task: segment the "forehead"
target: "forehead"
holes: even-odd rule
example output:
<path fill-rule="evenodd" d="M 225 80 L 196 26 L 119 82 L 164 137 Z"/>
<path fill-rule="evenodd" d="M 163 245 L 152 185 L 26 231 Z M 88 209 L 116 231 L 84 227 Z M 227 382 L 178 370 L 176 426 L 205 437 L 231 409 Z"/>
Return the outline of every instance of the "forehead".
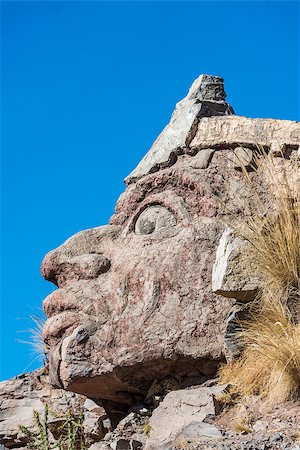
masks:
<path fill-rule="evenodd" d="M 150 203 L 157 198 L 160 203 L 164 203 L 165 196 L 167 206 L 172 196 L 182 198 L 192 215 L 215 216 L 219 213 L 220 205 L 219 196 L 222 195 L 224 200 L 234 188 L 235 184 L 238 184 L 242 178 L 241 172 L 237 172 L 234 168 L 233 154 L 233 150 L 228 148 L 220 148 L 212 149 L 202 149 L 202 150 L 193 156 L 187 154 L 178 156 L 176 163 L 171 167 L 143 177 L 135 183 L 129 185 L 121 196 L 116 205 L 115 214 L 110 221 L 113 224 L 123 225 L 141 205 L 149 199 Z"/>
<path fill-rule="evenodd" d="M 149 151 L 130 175 L 125 179 L 126 183 L 131 183 L 155 170 L 168 166 L 176 159 L 177 155 L 184 153 L 196 152 L 204 148 L 213 148 L 243 146 L 263 146 L 274 152 L 283 151 L 288 147 L 295 149 L 299 149 L 300 135 L 300 123 L 286 120 L 264 119 L 252 119 L 239 116 L 232 115 L 228 116 L 201 117 L 193 132 L 193 136 L 187 144 L 183 146 L 169 146 L 160 140 L 165 134 L 164 130 Z"/>
<path fill-rule="evenodd" d="M 248 202 L 247 195 L 243 195 L 241 172 L 236 171 L 233 162 L 235 149 L 240 148 L 246 148 L 246 159 L 248 150 L 253 151 L 259 148 L 272 153 L 283 156 L 299 148 L 300 132 L 300 125 L 296 122 L 268 119 L 252 119 L 236 116 L 220 116 L 218 117 L 204 117 L 199 120 L 188 145 L 175 148 L 169 145 L 161 145 L 161 135 L 137 167 L 125 181 L 129 185 L 118 201 L 115 215 L 111 218 L 111 223 L 124 224 L 138 206 L 148 196 L 168 190 L 182 197 L 187 203 L 193 214 L 217 214 L 218 207 L 209 209 L 209 204 L 216 203 L 216 197 L 223 195 L 222 201 L 231 203 L 231 211 L 234 206 L 233 202 L 239 202 L 239 197 Z M 206 204 L 207 208 L 201 208 Z"/>

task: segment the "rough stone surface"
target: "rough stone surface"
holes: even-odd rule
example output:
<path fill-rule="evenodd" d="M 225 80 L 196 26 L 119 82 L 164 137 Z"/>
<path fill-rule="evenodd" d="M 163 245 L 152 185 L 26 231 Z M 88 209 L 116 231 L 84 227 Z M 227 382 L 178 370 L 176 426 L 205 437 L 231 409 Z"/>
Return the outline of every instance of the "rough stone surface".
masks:
<path fill-rule="evenodd" d="M 121 420 L 116 428 L 113 432 L 107 434 L 104 439 L 107 444 L 109 449 L 118 450 L 143 450 L 147 439 L 147 435 L 144 431 L 144 426 L 149 423 L 149 419 L 150 411 L 147 416 L 138 412 L 131 412 L 122 420 Z"/>
<path fill-rule="evenodd" d="M 150 150 L 137 167 L 125 180 L 127 184 L 142 176 L 174 163 L 177 157 L 190 143 L 194 135 L 198 122 L 201 117 L 205 117 L 234 114 L 232 107 L 225 101 L 226 95 L 224 89 L 224 83 L 223 78 L 206 75 L 202 75 L 194 81 L 186 97 L 178 103 L 169 123 L 162 132 L 154 143 Z"/>
<path fill-rule="evenodd" d="M 220 438 L 221 434 L 218 428 L 211 424 L 204 422 L 207 417 L 217 414 L 219 410 L 219 405 L 216 399 L 217 395 L 223 392 L 225 386 L 213 386 L 211 387 L 199 387 L 194 389 L 173 391 L 167 395 L 163 401 L 154 411 L 149 423 L 151 427 L 149 439 L 146 441 L 145 450 L 168 450 L 177 442 L 186 440 L 195 441 L 203 439 L 211 439 Z"/>
<path fill-rule="evenodd" d="M 251 245 L 243 239 L 236 237 L 233 229 L 227 227 L 222 234 L 216 252 L 216 258 L 213 266 L 212 275 L 212 287 L 213 291 L 227 297 L 233 297 L 241 301 L 246 301 L 253 300 L 259 286 L 259 277 L 249 271 L 249 257 L 251 250 Z"/>
<path fill-rule="evenodd" d="M 84 426 L 86 433 L 88 439 L 99 440 L 104 436 L 104 431 L 102 425 L 103 420 L 107 417 L 103 407 L 95 404 L 92 400 L 88 400 L 89 409 L 86 409 L 86 398 L 80 395 L 51 387 L 48 378 L 43 374 L 43 370 L 38 370 L 31 373 L 25 374 L 0 383 L 0 444 L 8 448 L 18 448 L 26 443 L 27 439 L 23 432 L 19 429 L 19 425 L 23 425 L 32 431 L 36 431 L 36 426 L 33 416 L 33 410 L 37 410 L 43 418 L 45 405 L 47 404 L 50 410 L 54 411 L 64 418 L 68 410 L 72 409 L 75 414 L 83 411 L 85 415 Z M 57 423 L 57 417 L 49 414 L 49 428 L 56 429 L 55 423 L 61 424 L 61 419 Z"/>
<path fill-rule="evenodd" d="M 216 380 L 209 380 L 200 387 L 189 388 L 169 394 L 156 410 L 155 409 L 151 418 L 140 414 L 138 405 L 134 408 L 137 412 L 132 412 L 125 417 L 114 431 L 107 434 L 101 443 L 92 446 L 90 450 L 109 450 L 119 448 L 124 449 L 141 448 L 145 450 L 152 446 L 155 450 L 169 449 L 168 450 L 256 450 L 296 450 L 298 445 L 298 433 L 300 413 L 300 402 L 288 402 L 280 407 L 275 408 L 255 397 L 249 398 L 246 403 L 236 403 L 233 407 L 220 409 L 222 396 L 216 395 L 216 402 L 212 403 L 214 395 L 206 395 L 216 389 Z M 174 436 L 178 431 L 180 436 L 174 439 L 168 437 L 164 440 L 160 436 L 167 433 L 172 428 Z M 189 418 L 191 422 L 184 428 L 184 432 L 179 432 L 175 427 Z M 242 423 L 247 423 L 248 432 L 242 431 L 243 427 L 237 432 L 237 426 Z M 199 390 L 206 394 L 199 396 Z M 155 428 L 150 428 L 153 420 Z M 162 419 L 160 424 L 157 415 Z M 201 403 L 198 408 L 194 405 Z M 194 409 L 194 415 L 190 414 Z M 180 397 L 183 401 L 178 401 Z"/>
<path fill-rule="evenodd" d="M 244 147 L 236 147 L 234 151 L 234 154 L 233 159 L 235 168 L 240 168 L 251 169 L 251 167 L 254 163 L 254 152 L 250 148 Z"/>
<path fill-rule="evenodd" d="M 199 122 L 195 135 L 190 145 L 191 149 L 203 148 L 203 145 L 208 146 L 230 146 L 257 149 L 258 145 L 269 150 L 281 148 L 283 152 L 293 149 L 297 150 L 299 148 L 300 136 L 300 126 L 299 122 L 284 120 L 247 118 L 239 116 L 227 116 L 225 117 L 218 117 L 202 118 Z"/>
<path fill-rule="evenodd" d="M 111 450 L 111 447 L 107 444 L 104 442 L 100 442 L 92 444 L 89 448 L 89 450 Z"/>
<path fill-rule="evenodd" d="M 149 194 L 142 192 L 145 186 L 137 187 L 145 197 L 141 200 L 133 198 L 132 186 L 121 200 L 121 213 L 115 216 L 114 221 L 118 222 L 126 211 L 122 204 L 134 209 L 127 222 L 84 231 L 75 236 L 45 258 L 43 265 L 43 274 L 49 279 L 54 280 L 61 287 L 45 300 L 44 308 L 49 318 L 44 329 L 45 340 L 50 346 L 50 379 L 56 384 L 91 397 L 111 400 L 131 405 L 143 397 L 154 380 L 167 377 L 175 373 L 179 381 L 184 384 L 194 377 L 213 375 L 220 361 L 224 359 L 223 348 L 226 315 L 232 304 L 232 300 L 223 298 L 211 292 L 211 272 L 215 256 L 215 251 L 223 227 L 215 218 L 218 208 L 208 189 L 204 191 L 201 178 L 207 183 L 209 177 L 214 177 L 215 163 L 209 172 L 199 177 L 198 171 L 179 166 L 177 174 L 167 172 L 151 175 L 147 181 Z M 110 270 L 87 280 L 83 271 L 81 280 L 75 281 L 70 265 L 67 272 L 62 274 L 61 269 L 75 254 L 77 259 L 89 253 L 103 255 L 111 262 Z M 135 223 L 149 209 L 150 218 L 153 205 L 161 205 L 152 220 L 151 233 L 142 234 Z M 177 180 L 178 186 L 165 189 L 165 178 Z M 188 182 L 195 184 L 195 190 L 191 193 Z M 169 219 L 165 222 L 165 213 Z"/>
<path fill-rule="evenodd" d="M 242 161 L 247 167 L 250 163 L 249 159 L 253 150 L 260 148 L 276 152 L 280 156 L 288 155 L 290 151 L 299 149 L 300 135 L 300 123 L 286 120 L 264 119 L 255 119 L 232 115 L 221 116 L 201 117 L 193 128 L 193 139 L 186 139 L 186 143 L 176 146 L 174 142 L 166 146 L 163 142 L 161 148 L 159 144 L 161 139 L 164 139 L 165 132 L 171 133 L 170 129 L 173 130 L 174 125 L 172 120 L 134 171 L 127 177 L 126 182 L 128 184 L 144 176 L 161 168 L 173 166 L 177 159 L 177 155 L 181 153 L 195 154 L 200 150 L 204 148 L 226 148 L 239 149 L 231 157 L 234 163 L 235 167 L 240 167 Z M 184 130 L 184 136 L 192 136 Z"/>

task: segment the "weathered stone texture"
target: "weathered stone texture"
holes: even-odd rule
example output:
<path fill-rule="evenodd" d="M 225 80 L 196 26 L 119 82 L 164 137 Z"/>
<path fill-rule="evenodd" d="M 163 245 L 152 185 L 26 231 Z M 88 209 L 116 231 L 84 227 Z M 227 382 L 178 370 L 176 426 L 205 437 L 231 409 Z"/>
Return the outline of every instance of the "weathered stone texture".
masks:
<path fill-rule="evenodd" d="M 203 88 L 200 76 L 193 84 L 186 98 L 178 103 L 169 123 L 154 143 L 151 148 L 135 169 L 124 181 L 129 184 L 142 177 L 161 169 L 172 166 L 176 162 L 178 155 L 186 153 L 194 153 L 204 148 L 237 148 L 234 158 L 239 167 L 241 162 L 247 166 L 251 161 L 251 151 L 259 147 L 285 157 L 292 149 L 298 149 L 300 141 L 300 123 L 286 120 L 250 118 L 235 116 L 232 109 L 225 101 L 225 95 L 221 103 L 225 106 L 221 113 L 208 113 L 201 110 L 201 104 L 197 98 L 198 94 Z M 214 100 L 212 104 L 219 104 Z"/>
<path fill-rule="evenodd" d="M 250 263 L 251 245 L 246 241 L 236 236 L 234 230 L 229 227 L 223 231 L 216 253 L 216 257 L 212 271 L 212 290 L 218 294 L 228 297 L 232 297 L 245 302 L 253 300 L 259 287 L 259 278 L 254 273 L 250 271 Z"/>
<path fill-rule="evenodd" d="M 186 97 L 178 103 L 169 123 L 156 140 L 149 151 L 134 171 L 126 178 L 125 182 L 129 183 L 144 175 L 173 164 L 176 160 L 178 154 L 182 153 L 185 148 L 189 146 L 201 117 L 204 117 L 234 114 L 232 107 L 225 101 L 226 95 L 224 89 L 224 83 L 222 78 L 206 75 L 202 75 L 194 81 Z"/>
<path fill-rule="evenodd" d="M 154 411 L 150 419 L 150 423 L 151 429 L 149 438 L 146 442 L 145 450 L 168 450 L 178 443 L 183 442 L 192 441 L 191 442 L 203 439 L 212 439 L 221 438 L 221 433 L 218 428 L 204 421 L 207 417 L 214 416 L 219 412 L 220 406 L 216 398 L 220 394 L 224 391 L 224 386 L 200 387 L 187 390 L 181 390 L 170 392 L 159 406 Z"/>
<path fill-rule="evenodd" d="M 45 405 L 60 416 L 60 419 L 49 413 L 49 427 L 55 435 L 56 426 L 61 424 L 63 418 L 66 418 L 67 411 L 70 409 L 76 414 L 83 412 L 85 416 L 84 421 L 84 428 L 88 439 L 99 440 L 104 436 L 104 429 L 102 423 L 107 417 L 104 408 L 96 404 L 91 400 L 87 401 L 85 397 L 77 394 L 60 389 L 53 388 L 49 383 L 48 377 L 43 374 L 43 370 L 41 369 L 0 383 L 0 444 L 7 448 L 19 448 L 27 443 L 27 438 L 23 432 L 19 428 L 20 425 L 26 426 L 29 430 L 36 432 L 37 426 L 33 417 L 33 410 L 37 411 L 43 419 L 44 413 Z"/>
<path fill-rule="evenodd" d="M 269 119 L 249 118 L 238 116 L 229 116 L 225 117 L 220 117 L 202 118 L 198 125 L 195 135 L 190 145 L 191 148 L 201 148 L 205 145 L 220 146 L 233 144 L 245 146 L 255 146 L 257 145 L 278 148 L 278 144 L 283 152 L 287 147 L 298 148 L 300 140 L 300 126 L 299 122 L 284 120 Z"/>

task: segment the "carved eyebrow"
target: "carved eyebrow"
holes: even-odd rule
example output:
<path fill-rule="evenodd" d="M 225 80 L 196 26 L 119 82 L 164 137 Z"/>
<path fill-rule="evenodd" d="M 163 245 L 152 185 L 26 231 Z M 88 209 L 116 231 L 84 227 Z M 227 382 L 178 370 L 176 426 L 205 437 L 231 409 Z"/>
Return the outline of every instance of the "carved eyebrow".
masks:
<path fill-rule="evenodd" d="M 110 224 L 115 225 L 126 226 L 126 224 L 136 212 L 139 207 L 146 202 L 149 204 L 154 196 L 159 199 L 159 203 L 165 205 L 175 212 L 181 209 L 179 203 L 173 204 L 172 199 L 175 199 L 176 195 L 173 191 L 182 186 L 188 186 L 200 195 L 203 195 L 203 187 L 200 179 L 193 173 L 186 171 L 186 167 L 181 168 L 175 166 L 158 173 L 149 175 L 138 181 L 137 183 L 129 185 L 121 195 L 116 204 L 115 213 L 110 220 Z M 165 194 L 167 195 L 168 189 L 171 194 L 171 199 L 162 201 L 158 196 Z M 180 202 L 183 202 L 182 197 Z"/>
<path fill-rule="evenodd" d="M 147 196 L 141 204 L 135 210 L 131 215 L 126 226 L 124 230 L 125 234 L 129 233 L 133 229 L 138 218 L 142 212 L 150 206 L 160 205 L 166 208 L 175 215 L 177 219 L 183 226 L 187 226 L 191 222 L 191 217 L 185 204 L 182 198 L 170 191 L 165 191 L 160 194 L 154 194 Z"/>

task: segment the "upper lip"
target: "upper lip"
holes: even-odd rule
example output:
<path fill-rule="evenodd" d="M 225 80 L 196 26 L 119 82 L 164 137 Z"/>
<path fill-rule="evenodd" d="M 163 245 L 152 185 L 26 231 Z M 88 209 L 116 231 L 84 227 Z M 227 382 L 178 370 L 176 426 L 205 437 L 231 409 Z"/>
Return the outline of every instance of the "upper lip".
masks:
<path fill-rule="evenodd" d="M 48 318 L 50 318 L 62 312 L 67 311 L 75 311 L 78 309 L 74 301 L 74 297 L 70 295 L 66 295 L 63 289 L 58 289 L 46 297 L 46 298 L 43 302 L 43 308 Z"/>

